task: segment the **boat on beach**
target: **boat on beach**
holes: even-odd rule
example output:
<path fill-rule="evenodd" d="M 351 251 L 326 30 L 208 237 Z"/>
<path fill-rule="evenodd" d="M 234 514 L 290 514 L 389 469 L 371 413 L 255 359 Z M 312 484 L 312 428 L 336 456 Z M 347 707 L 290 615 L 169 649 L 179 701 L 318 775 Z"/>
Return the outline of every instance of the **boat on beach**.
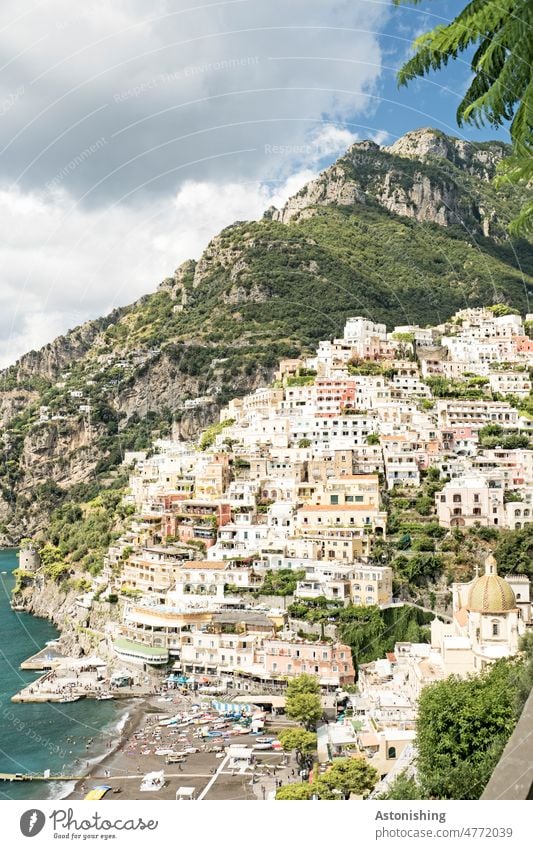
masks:
<path fill-rule="evenodd" d="M 166 726 L 176 725 L 177 723 L 181 722 L 182 718 L 182 714 L 177 714 L 173 716 L 166 719 L 164 719 L 159 722 L 159 726 L 165 727 Z"/>

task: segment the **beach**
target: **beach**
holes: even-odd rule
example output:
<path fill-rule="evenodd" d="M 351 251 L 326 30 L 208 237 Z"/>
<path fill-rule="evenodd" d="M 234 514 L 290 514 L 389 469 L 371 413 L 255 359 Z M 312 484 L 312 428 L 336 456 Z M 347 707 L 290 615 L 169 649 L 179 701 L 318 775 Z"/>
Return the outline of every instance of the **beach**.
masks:
<path fill-rule="evenodd" d="M 81 801 L 91 789 L 105 784 L 111 788 L 103 799 L 136 800 L 175 799 L 179 787 L 194 788 L 194 798 L 240 800 L 266 799 L 272 796 L 278 783 L 294 780 L 295 765 L 287 754 L 275 751 L 258 752 L 254 768 L 241 771 L 230 768 L 225 750 L 228 745 L 254 746 L 258 739 L 252 734 L 241 734 L 227 738 L 198 739 L 199 726 L 193 725 L 187 730 L 159 726 L 159 721 L 176 713 L 189 711 L 194 700 L 189 696 L 175 695 L 170 702 L 155 696 L 134 704 L 121 732 L 117 737 L 116 744 L 110 743 L 110 750 L 97 763 L 89 767 L 87 776 L 77 784 L 67 798 Z M 164 770 L 165 786 L 155 792 L 141 792 L 140 787 L 144 774 Z M 188 749 L 198 750 L 188 754 L 182 763 L 165 764 L 165 755 L 155 753 Z M 275 734 L 276 722 L 268 727 L 269 733 Z M 278 728 L 288 725 L 286 721 L 279 721 Z"/>

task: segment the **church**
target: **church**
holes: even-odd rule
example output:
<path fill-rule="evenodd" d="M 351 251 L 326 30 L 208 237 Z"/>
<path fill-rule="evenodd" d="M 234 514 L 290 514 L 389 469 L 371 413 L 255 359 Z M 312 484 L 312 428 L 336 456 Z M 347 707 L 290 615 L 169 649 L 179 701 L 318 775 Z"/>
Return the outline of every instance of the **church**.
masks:
<path fill-rule="evenodd" d="M 532 623 L 532 617 L 529 579 L 522 575 L 508 575 L 504 578 L 498 575 L 496 561 L 492 555 L 485 560 L 485 574 L 477 574 L 471 582 L 453 585 L 453 618 L 451 622 L 444 622 L 435 618 L 431 624 L 431 650 L 434 657 L 440 655 L 443 677 L 452 674 L 464 675 L 481 671 L 486 665 L 502 658 L 517 654 L 521 638 Z"/>

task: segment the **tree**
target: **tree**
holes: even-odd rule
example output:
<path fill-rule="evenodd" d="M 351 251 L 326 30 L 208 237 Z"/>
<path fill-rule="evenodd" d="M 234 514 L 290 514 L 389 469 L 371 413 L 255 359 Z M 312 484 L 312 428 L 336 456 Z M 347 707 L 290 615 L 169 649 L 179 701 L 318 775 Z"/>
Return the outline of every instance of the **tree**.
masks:
<path fill-rule="evenodd" d="M 263 584 L 261 588 L 261 593 L 267 595 L 289 596 L 294 594 L 298 581 L 302 580 L 305 576 L 305 570 L 277 569 L 279 570 L 268 570 L 265 574 Z"/>
<path fill-rule="evenodd" d="M 420 515 L 427 516 L 431 514 L 434 508 L 434 502 L 432 498 L 427 495 L 422 495 L 417 499 L 415 503 L 415 507 L 417 511 Z"/>
<path fill-rule="evenodd" d="M 320 690 L 318 681 L 314 676 L 304 673 L 291 679 L 287 687 L 287 699 L 294 695 L 306 693 L 319 694 Z"/>
<path fill-rule="evenodd" d="M 322 800 L 349 799 L 351 794 L 365 796 L 373 789 L 379 777 L 377 770 L 365 759 L 361 757 L 351 758 L 347 757 L 336 760 L 327 772 L 320 776 L 313 782 L 312 789 Z"/>
<path fill-rule="evenodd" d="M 318 681 L 314 676 L 305 673 L 292 679 L 287 686 L 285 711 L 287 716 L 301 724 L 309 731 L 315 728 L 316 724 L 323 714 L 319 693 L 320 689 Z"/>
<path fill-rule="evenodd" d="M 505 121 L 512 120 L 510 131 L 513 144 L 513 154 L 502 164 L 500 180 L 527 186 L 533 178 L 533 39 L 530 34 L 533 21 L 533 6 L 530 0 L 472 0 L 448 26 L 439 25 L 431 31 L 420 36 L 414 43 L 415 54 L 398 72 L 399 85 L 405 85 L 414 78 L 442 68 L 461 53 L 475 45 L 476 49 L 471 60 L 472 81 L 457 110 L 457 121 L 460 127 L 467 122 L 482 125 L 487 121 L 494 126 L 502 126 Z M 522 236 L 533 232 L 533 202 L 528 200 L 511 226 L 511 231 Z M 396 5 L 406 1 L 417 5 L 421 0 L 393 0 Z"/>
<path fill-rule="evenodd" d="M 317 734 L 301 728 L 288 728 L 280 731 L 278 737 L 282 746 L 285 751 L 294 751 L 298 762 L 300 766 L 310 766 L 313 754 L 316 750 L 317 742 Z"/>
<path fill-rule="evenodd" d="M 515 662 L 503 661 L 496 663 L 479 675 L 463 679 L 453 676 L 424 688 L 420 697 L 416 744 L 418 752 L 417 765 L 419 781 L 423 792 L 431 798 L 454 799 L 475 799 L 479 798 L 515 725 L 517 714 L 516 684 L 518 672 Z"/>
<path fill-rule="evenodd" d="M 523 528 L 510 531 L 506 531 L 501 534 L 501 538 L 494 552 L 495 557 L 498 563 L 498 568 L 502 574 L 513 573 L 524 574 L 533 579 L 533 522 Z"/>
<path fill-rule="evenodd" d="M 305 783 L 294 783 L 283 786 L 277 790 L 275 800 L 310 800 L 313 791 L 312 787 L 309 783 Z"/>
<path fill-rule="evenodd" d="M 385 793 L 379 795 L 377 798 L 381 800 L 420 800 L 424 798 L 421 789 L 414 778 L 407 777 L 407 771 L 402 771 L 391 783 Z"/>
<path fill-rule="evenodd" d="M 301 724 L 308 730 L 315 728 L 318 721 L 322 718 L 323 712 L 319 695 L 308 692 L 302 692 L 286 697 L 285 714 L 290 718 Z"/>

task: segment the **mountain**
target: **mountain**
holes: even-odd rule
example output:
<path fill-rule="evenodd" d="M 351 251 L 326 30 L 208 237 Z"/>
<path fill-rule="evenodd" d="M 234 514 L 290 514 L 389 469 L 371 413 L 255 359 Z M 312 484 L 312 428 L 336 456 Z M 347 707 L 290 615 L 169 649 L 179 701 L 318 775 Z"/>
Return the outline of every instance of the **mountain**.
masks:
<path fill-rule="evenodd" d="M 0 421 L 4 445 L 0 460 L 0 541 L 11 542 L 43 526 L 52 508 L 66 499 L 92 497 L 103 483 L 117 481 L 123 450 L 147 448 L 154 436 L 175 432 L 187 437 L 196 434 L 231 396 L 242 394 L 271 379 L 278 360 L 310 349 L 318 340 L 339 335 L 348 316 L 362 314 L 387 324 L 440 323 L 462 307 L 502 302 L 526 312 L 528 296 L 533 290 L 533 260 L 529 242 L 509 242 L 505 225 L 516 213 L 523 198 L 515 187 L 496 190 L 492 182 L 498 162 L 509 153 L 506 145 L 498 142 L 468 143 L 429 128 L 409 133 L 387 148 L 368 141 L 353 145 L 344 156 L 289 200 L 282 210 L 269 209 L 261 221 L 234 223 L 212 240 L 199 260 L 186 262 L 154 292 L 104 318 L 84 324 L 36 352 L 29 353 L 0 374 Z M 186 404 L 201 395 L 200 404 Z"/>

